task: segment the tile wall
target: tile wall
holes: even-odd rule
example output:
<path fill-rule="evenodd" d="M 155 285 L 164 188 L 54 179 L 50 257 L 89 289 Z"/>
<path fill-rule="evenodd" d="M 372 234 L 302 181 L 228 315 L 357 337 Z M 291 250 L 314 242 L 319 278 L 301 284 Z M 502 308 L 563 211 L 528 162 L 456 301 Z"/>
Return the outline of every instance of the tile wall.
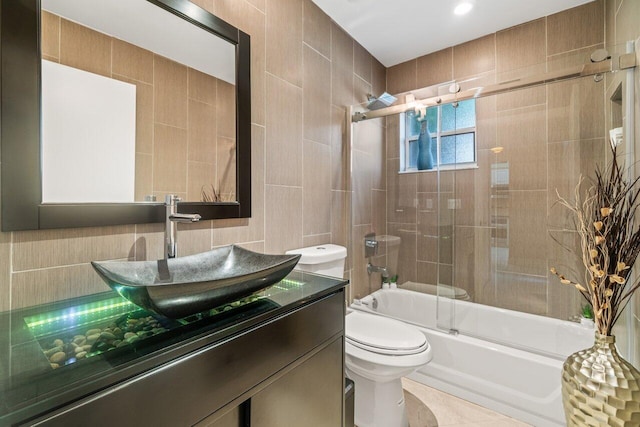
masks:
<path fill-rule="evenodd" d="M 212 185 L 224 200 L 235 200 L 235 88 L 231 84 L 146 50 L 44 11 L 42 18 L 42 54 L 44 59 L 136 85 L 136 168 L 135 201 L 144 201 L 146 195 L 155 195 L 158 200 L 164 200 L 164 194 L 176 194 L 185 200 L 200 201 L 203 188 L 212 197 Z"/>
<path fill-rule="evenodd" d="M 556 240 L 575 244 L 575 234 L 563 231 L 567 215 L 556 203 L 556 189 L 563 195 L 570 195 L 580 173 L 589 174 L 605 154 L 604 82 L 596 85 L 591 78 L 551 84 L 485 98 L 477 99 L 477 169 L 440 172 L 440 197 L 436 172 L 399 174 L 398 122 L 395 118 L 387 121 L 387 214 L 386 233 L 401 237 L 399 281 L 452 284 L 465 289 L 476 302 L 559 318 L 576 314 L 581 301 L 574 290 L 560 285 L 548 272 L 551 266 L 579 271 L 578 260 L 563 252 Z M 387 89 L 392 94 L 454 80 L 461 82 L 462 88 L 494 83 L 584 63 L 592 51 L 603 46 L 605 39 L 605 0 L 596 1 L 473 40 L 388 68 Z M 450 209 L 450 199 L 459 199 L 457 210 Z M 508 181 L 496 180 L 497 175 L 507 173 Z M 438 234 L 440 238 L 440 264 L 438 269 Z M 435 86 L 433 94 L 443 91 Z M 438 203 L 442 209 L 438 219 Z"/>
<path fill-rule="evenodd" d="M 309 0 L 197 0 L 197 4 L 251 35 L 252 113 L 252 217 L 248 219 L 209 221 L 179 227 L 179 252 L 184 255 L 207 250 L 215 246 L 237 243 L 253 250 L 281 254 L 289 249 L 329 242 L 344 245 L 349 244 L 351 199 L 349 150 L 345 140 L 346 128 L 345 107 L 364 100 L 368 92 L 381 93 L 385 86 L 385 68 Z M 88 265 L 91 260 L 120 259 L 156 259 L 162 257 L 163 223 L 109 227 L 0 233 L 0 311 L 108 290 Z"/>

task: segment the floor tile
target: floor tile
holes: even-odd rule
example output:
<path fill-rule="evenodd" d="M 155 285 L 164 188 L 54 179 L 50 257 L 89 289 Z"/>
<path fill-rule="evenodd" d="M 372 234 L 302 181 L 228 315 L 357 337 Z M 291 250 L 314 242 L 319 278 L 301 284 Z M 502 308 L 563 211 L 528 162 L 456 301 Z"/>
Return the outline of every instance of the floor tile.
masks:
<path fill-rule="evenodd" d="M 525 427 L 529 425 L 478 405 L 472 403 L 403 377 L 402 381 L 407 403 L 407 413 L 411 427 L 521 427 Z M 421 407 L 420 403 L 424 404 L 427 408 Z"/>

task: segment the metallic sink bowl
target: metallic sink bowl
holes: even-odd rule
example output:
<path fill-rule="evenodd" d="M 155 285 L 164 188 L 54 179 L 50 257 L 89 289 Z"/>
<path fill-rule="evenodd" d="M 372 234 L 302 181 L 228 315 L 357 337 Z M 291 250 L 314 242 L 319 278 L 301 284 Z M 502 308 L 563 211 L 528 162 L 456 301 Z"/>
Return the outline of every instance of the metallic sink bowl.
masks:
<path fill-rule="evenodd" d="M 151 261 L 117 261 L 91 262 L 94 268 L 105 282 L 124 297 L 139 306 L 170 318 L 178 319 L 216 307 L 240 299 L 274 284 L 285 278 L 298 262 L 300 255 L 268 255 L 253 252 L 234 245 L 230 245 L 199 254 L 165 260 Z"/>

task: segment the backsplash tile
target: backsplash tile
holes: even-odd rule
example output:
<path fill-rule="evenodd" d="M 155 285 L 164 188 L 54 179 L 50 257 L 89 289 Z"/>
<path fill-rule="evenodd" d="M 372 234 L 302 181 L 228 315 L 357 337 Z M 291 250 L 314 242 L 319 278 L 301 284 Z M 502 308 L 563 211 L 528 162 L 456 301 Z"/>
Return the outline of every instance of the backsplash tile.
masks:
<path fill-rule="evenodd" d="M 85 228 L 29 231 L 13 232 L 12 259 L 12 272 L 17 272 L 85 263 L 95 260 L 103 260 L 127 258 L 131 256 L 130 252 L 134 243 L 134 225 L 128 226 L 100 227 Z"/>

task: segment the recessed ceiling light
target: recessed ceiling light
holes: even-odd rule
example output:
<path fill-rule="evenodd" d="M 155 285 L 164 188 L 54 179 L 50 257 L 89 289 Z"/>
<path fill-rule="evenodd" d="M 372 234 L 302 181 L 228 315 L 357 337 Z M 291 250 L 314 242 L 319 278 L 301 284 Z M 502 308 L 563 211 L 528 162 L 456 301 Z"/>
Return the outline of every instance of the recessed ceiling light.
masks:
<path fill-rule="evenodd" d="M 454 14 L 459 15 L 463 15 L 467 13 L 472 10 L 473 6 L 473 2 L 469 1 L 463 1 L 459 3 L 458 3 L 454 10 Z"/>

